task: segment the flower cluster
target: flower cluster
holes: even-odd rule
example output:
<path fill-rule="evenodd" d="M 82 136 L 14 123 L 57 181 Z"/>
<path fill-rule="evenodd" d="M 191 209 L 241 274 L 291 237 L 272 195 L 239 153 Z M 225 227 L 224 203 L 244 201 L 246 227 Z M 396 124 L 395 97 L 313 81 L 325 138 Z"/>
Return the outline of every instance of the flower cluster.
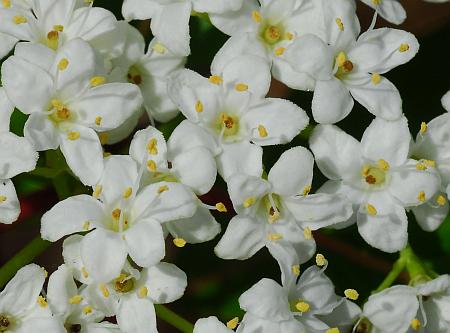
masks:
<path fill-rule="evenodd" d="M 341 229 L 356 223 L 361 237 L 374 248 L 390 253 L 404 250 L 408 242 L 408 211 L 412 211 L 424 231 L 435 231 L 449 213 L 450 186 L 450 144 L 448 112 L 423 125 L 415 140 L 411 137 L 399 90 L 383 74 L 413 59 L 420 47 L 413 34 L 394 28 L 375 28 L 377 14 L 394 24 L 401 24 L 407 15 L 398 0 L 361 0 L 374 9 L 373 24 L 362 33 L 354 0 L 321 1 L 317 0 L 124 0 L 122 11 L 125 22 L 87 0 L 3 0 L 0 5 L 0 56 L 7 56 L 1 66 L 0 113 L 0 222 L 10 224 L 16 221 L 21 210 L 11 177 L 34 170 L 47 151 L 60 149 L 70 173 L 92 191 L 64 198 L 41 217 L 41 238 L 53 242 L 63 239 L 63 265 L 50 275 L 46 294 L 43 290 L 46 272 L 34 264 L 23 267 L 0 294 L 0 332 L 27 332 L 144 333 L 157 331 L 154 305 L 173 302 L 183 295 L 188 282 L 184 271 L 164 261 L 167 237 L 178 247 L 212 240 L 222 232 L 214 214 L 235 211 L 214 250 L 219 258 L 246 260 L 265 246 L 281 268 L 281 283 L 264 278 L 240 296 L 239 303 L 246 315 L 223 324 L 214 316 L 197 321 L 194 333 L 238 333 L 291 332 L 331 333 L 350 332 L 355 323 L 367 325 L 371 332 L 406 333 L 410 328 L 424 332 L 448 332 L 449 316 L 450 279 L 445 275 L 432 280 L 428 272 L 410 286 L 394 286 L 370 297 L 362 311 L 356 303 L 358 292 L 348 288 L 341 297 L 325 273 L 328 262 L 322 254 L 317 254 L 313 231 L 328 227 Z M 184 67 L 190 51 L 189 21 L 192 14 L 209 19 L 212 25 L 230 37 L 214 57 L 208 77 Z M 301 107 L 285 99 L 267 97 L 273 77 L 294 90 L 313 91 L 312 120 Z M 355 100 L 375 117 L 359 141 L 335 125 L 351 113 Z M 263 165 L 263 147 L 288 144 L 307 128 L 309 133 L 309 148 L 298 146 L 285 150 L 270 170 Z M 220 202 L 210 205 L 201 200 L 214 186 L 219 175 L 226 184 L 233 207 Z M 8 129 L 15 108 L 27 117 L 21 138 Z M 155 37 L 147 44 L 142 35 L 129 21 L 151 19 L 150 29 Z M 127 155 L 106 154 L 103 146 L 131 138 Z M 181 112 L 183 119 L 169 135 L 155 125 L 173 120 Z M 313 165 L 329 180 L 313 193 Z M 147 115 L 152 125 L 136 132 L 138 120 Z M 315 256 L 316 264 L 304 270 L 299 267 Z M 450 92 L 441 101 L 450 112 Z"/>

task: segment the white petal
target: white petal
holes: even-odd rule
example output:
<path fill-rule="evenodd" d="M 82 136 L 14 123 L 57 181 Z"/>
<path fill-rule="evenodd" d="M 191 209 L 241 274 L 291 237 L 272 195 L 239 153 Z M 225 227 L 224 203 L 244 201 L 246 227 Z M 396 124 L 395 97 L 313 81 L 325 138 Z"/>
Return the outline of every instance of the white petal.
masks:
<path fill-rule="evenodd" d="M 157 221 L 140 221 L 134 225 L 124 233 L 124 235 L 128 253 L 135 263 L 142 267 L 149 267 L 159 262 L 165 255 L 165 246 L 164 237 L 161 225 Z"/>
<path fill-rule="evenodd" d="M 199 319 L 195 324 L 193 333 L 213 333 L 211 332 L 218 333 L 232 333 L 233 331 L 227 328 L 223 323 L 219 321 L 217 317 L 212 317 L 211 315 L 211 317 Z"/>
<path fill-rule="evenodd" d="M 395 24 L 399 24 L 403 23 L 406 18 L 406 12 L 402 5 L 399 1 L 395 0 L 387 0 L 383 1 L 378 5 L 374 4 L 371 0 L 360 0 L 377 11 L 381 17 L 385 18 L 388 21 Z"/>
<path fill-rule="evenodd" d="M 81 255 L 81 243 L 84 237 L 83 235 L 76 234 L 66 238 L 63 243 L 62 255 L 64 260 L 65 265 L 70 269 L 71 273 L 76 280 L 81 282 L 85 284 L 92 284 L 93 281 L 86 269 L 82 260 Z M 83 267 L 85 271 L 83 275 Z"/>
<path fill-rule="evenodd" d="M 449 275 L 445 274 L 425 283 L 417 285 L 416 287 L 419 294 L 423 296 L 432 296 L 434 295 L 432 294 L 446 293 L 450 285 L 450 280 Z M 433 296 L 438 296 L 439 295 L 435 295 Z"/>
<path fill-rule="evenodd" d="M 252 176 L 260 177 L 262 173 L 262 157 L 263 151 L 261 147 L 243 140 L 242 142 L 222 145 L 223 151 L 217 158 L 217 164 L 218 170 L 223 179 L 228 180 L 233 174 L 240 173 Z"/>
<path fill-rule="evenodd" d="M 256 202 L 265 195 L 268 194 L 271 189 L 270 183 L 260 177 L 253 176 L 243 173 L 236 173 L 231 177 L 227 180 L 228 184 L 228 191 L 231 199 L 237 211 L 240 211 L 241 207 L 248 198 L 252 197 L 255 204 L 255 208 L 257 208 Z"/>
<path fill-rule="evenodd" d="M 34 112 L 42 112 L 47 110 L 49 101 L 53 94 L 53 80 L 51 76 L 41 68 L 26 61 L 18 57 L 14 56 L 7 59 L 3 64 L 1 70 L 2 83 L 7 93 L 8 97 L 15 106 L 23 112 L 27 114 Z"/>
<path fill-rule="evenodd" d="M 64 265 L 59 266 L 57 270 L 50 275 L 47 290 L 47 298 L 51 308 L 54 314 L 61 315 L 63 316 L 67 313 L 69 313 L 70 302 L 69 301 L 72 297 L 78 294 L 78 289 L 75 283 L 71 272 L 69 268 L 63 264 Z"/>
<path fill-rule="evenodd" d="M 329 80 L 323 81 L 317 81 L 314 92 L 312 104 L 312 108 L 314 119 L 318 122 L 324 124 L 333 124 L 345 118 L 352 110 L 354 102 L 347 87 L 339 80 L 333 77 Z"/>
<path fill-rule="evenodd" d="M 142 272 L 143 276 L 141 278 L 147 288 L 150 299 L 156 304 L 172 303 L 182 297 L 187 286 L 187 277 L 185 273 L 175 265 L 163 262 L 162 262 L 147 269 Z"/>
<path fill-rule="evenodd" d="M 315 86 L 315 80 L 309 75 L 305 73 L 301 73 L 294 70 L 290 64 L 283 58 L 278 57 L 273 59 L 272 72 L 273 77 L 277 80 L 283 83 L 289 87 L 293 89 L 307 91 L 313 91 Z"/>
<path fill-rule="evenodd" d="M 193 0 L 193 4 L 194 8 L 193 9 L 198 12 L 217 13 L 225 13 L 231 11 L 235 11 L 239 10 L 242 6 L 244 0 L 221 0 L 212 2 L 208 0 Z"/>
<path fill-rule="evenodd" d="M 440 188 L 441 184 L 439 176 L 434 168 L 430 168 L 426 170 L 418 170 L 416 166 L 418 162 L 414 160 L 409 160 L 406 164 L 391 173 L 391 177 L 389 189 L 389 192 L 394 196 L 405 206 L 417 206 L 423 203 L 424 200 L 428 200 L 432 198 Z M 425 198 L 423 198 L 418 194 L 423 192 Z"/>
<path fill-rule="evenodd" d="M 403 117 L 395 121 L 387 121 L 380 118 L 375 118 L 364 133 L 361 141 L 362 153 L 364 157 L 374 162 L 383 159 L 389 163 L 391 167 L 401 165 L 405 162 L 409 152 L 411 137 L 408 127 L 407 119 Z"/>
<path fill-rule="evenodd" d="M 398 205 L 392 204 L 393 208 L 393 213 L 384 215 L 378 214 L 374 216 L 367 214 L 367 212 L 363 211 L 358 212 L 357 219 L 358 230 L 361 235 L 368 244 L 385 252 L 393 253 L 402 250 L 407 245 L 408 235 L 407 229 L 408 225 L 407 217 L 404 208 Z M 376 204 L 374 204 L 374 205 L 378 211 Z"/>
<path fill-rule="evenodd" d="M 313 156 L 306 148 L 300 147 L 294 147 L 284 152 L 273 166 L 268 175 L 268 180 L 271 184 L 273 188 L 273 192 L 282 196 L 292 196 L 302 194 L 304 190 L 312 184 L 314 160 Z"/>
<path fill-rule="evenodd" d="M 212 24 L 224 33 L 231 36 L 236 35 L 240 35 L 242 32 L 253 31 L 257 29 L 257 23 L 252 20 L 251 15 L 253 10 L 258 10 L 259 6 L 258 2 L 254 0 L 245 1 L 245 0 L 240 10 L 227 12 L 220 14 L 210 13 L 209 16 L 211 20 Z"/>
<path fill-rule="evenodd" d="M 60 139 L 58 131 L 53 122 L 49 120 L 47 115 L 40 112 L 30 114 L 30 115 L 25 124 L 24 129 L 24 134 L 27 139 L 31 142 L 37 151 L 52 150 L 57 149 L 60 144 Z"/>
<path fill-rule="evenodd" d="M 254 143 L 262 146 L 288 143 L 308 125 L 309 119 L 306 113 L 300 107 L 289 101 L 283 99 L 273 98 L 268 98 L 253 106 L 246 112 L 242 118 L 242 122 L 246 124 L 247 130 L 251 134 L 251 139 Z M 268 135 L 262 137 L 258 128 L 263 125 Z"/>
<path fill-rule="evenodd" d="M 55 59 L 56 53 L 53 49 L 48 48 L 45 44 L 39 44 L 31 42 L 22 42 L 17 44 L 15 50 L 14 55 L 24 60 L 33 65 L 36 65 L 46 72 L 51 73 L 51 69 Z"/>
<path fill-rule="evenodd" d="M 345 221 L 353 215 L 353 209 L 351 203 L 345 195 L 339 194 L 315 194 L 304 197 L 298 197 L 284 198 L 284 202 L 294 217 L 300 224 L 304 228 L 308 227 L 315 230 Z"/>
<path fill-rule="evenodd" d="M 18 41 L 18 39 L 14 37 L 7 34 L 1 33 L 0 34 L 0 59 L 4 58 L 14 47 Z"/>
<path fill-rule="evenodd" d="M 68 139 L 68 134 L 62 133 L 60 135 L 61 142 L 60 147 L 68 165 L 73 172 L 81 181 L 84 185 L 93 185 L 97 183 L 102 173 L 104 167 L 103 160 L 103 151 L 98 136 L 92 129 L 82 126 L 73 126 L 69 132 L 79 132 L 79 138 L 74 140 Z"/>
<path fill-rule="evenodd" d="M 82 241 L 81 248 L 81 253 L 82 259 L 85 264 L 87 272 L 97 281 L 104 282 L 108 282 L 117 277 L 120 273 L 125 263 L 127 254 L 124 243 L 119 234 L 109 231 L 100 229 L 96 229 L 85 236 Z"/>
<path fill-rule="evenodd" d="M 439 205 L 436 200 L 441 195 L 445 197 L 445 194 L 439 192 L 427 202 L 421 205 L 411 208 L 418 223 L 423 230 L 430 232 L 435 231 L 443 222 L 448 215 L 449 211 L 449 204 L 447 200 L 444 205 Z"/>
<path fill-rule="evenodd" d="M 45 280 L 45 274 L 42 268 L 34 264 L 30 264 L 20 269 L 13 278 L 6 286 L 0 294 L 0 311 L 9 313 L 13 315 L 18 315 L 24 311 L 28 311 L 34 306 L 41 291 Z"/>
<path fill-rule="evenodd" d="M 11 115 L 14 110 L 14 106 L 10 101 L 7 96 L 5 91 L 4 88 L 0 88 L 0 132 L 7 131 L 9 131 L 10 125 L 10 121 Z"/>
<path fill-rule="evenodd" d="M 450 91 L 449 91 L 442 97 L 441 101 L 443 106 L 446 110 L 450 112 Z"/>
<path fill-rule="evenodd" d="M 66 333 L 66 330 L 60 321 L 55 317 L 50 317 L 46 318 L 31 318 L 22 322 L 19 328 L 14 332 L 21 333 L 25 333 L 30 332 L 35 330 L 41 332 Z"/>
<path fill-rule="evenodd" d="M 175 238 L 181 238 L 190 244 L 194 244 L 209 241 L 216 237 L 221 232 L 221 227 L 219 223 L 217 223 L 215 219 L 208 209 L 200 205 L 199 205 L 195 213 L 192 217 L 165 223 L 164 226 Z"/>
<path fill-rule="evenodd" d="M 136 132 L 130 145 L 130 156 L 140 165 L 143 161 L 152 160 L 154 161 L 158 169 L 167 169 L 167 148 L 166 141 L 163 135 L 160 131 L 150 125 L 148 128 Z M 155 142 L 154 147 L 150 152 L 148 149 L 148 145 L 151 140 Z"/>
<path fill-rule="evenodd" d="M 67 235 L 78 232 L 85 231 L 84 227 L 86 222 L 90 222 L 90 228 L 96 224 L 102 223 L 104 218 L 103 205 L 97 200 L 91 196 L 85 195 L 79 195 L 77 196 L 70 197 L 58 203 L 50 210 L 43 215 L 41 222 L 41 237 L 47 240 L 55 241 Z"/>
<path fill-rule="evenodd" d="M 383 77 L 381 77 L 381 81 L 376 84 L 374 84 L 370 75 L 362 75 L 356 79 L 354 77 L 349 83 L 348 87 L 353 98 L 366 108 L 369 112 L 386 120 L 396 120 L 400 118 L 402 114 L 402 101 L 399 93 L 397 89 L 390 81 Z"/>
<path fill-rule="evenodd" d="M 35 168 L 38 157 L 38 155 L 33 148 L 29 141 L 23 137 L 19 137 L 12 133 L 8 132 L 0 133 L 0 145 L 2 148 L 0 151 L 0 179 L 9 179 L 21 173 L 33 170 Z"/>
<path fill-rule="evenodd" d="M 342 179 L 351 178 L 360 172 L 362 165 L 360 145 L 358 141 L 337 127 L 328 125 L 318 125 L 315 129 L 309 141 L 311 150 L 313 151 L 317 165 L 323 174 L 330 179 Z"/>
<path fill-rule="evenodd" d="M 419 49 L 419 44 L 415 36 L 408 32 L 401 30 L 386 28 L 372 30 L 364 33 L 360 36 L 356 44 L 355 48 L 348 52 L 348 57 L 357 64 L 360 71 L 383 74 L 400 65 L 409 62 L 415 56 Z M 402 45 L 406 50 L 402 52 L 399 50 Z"/>
<path fill-rule="evenodd" d="M 290 319 L 292 315 L 289 308 L 288 296 L 283 288 L 276 282 L 266 278 L 261 280 L 240 296 L 239 301 L 240 306 L 243 310 L 262 318 L 270 318 L 271 320 L 278 321 L 286 320 Z"/>
<path fill-rule="evenodd" d="M 0 223 L 9 224 L 15 222 L 18 218 L 20 214 L 20 204 L 16 192 L 14 185 L 11 180 L 0 180 L 0 195 L 6 198 L 0 205 Z"/>
<path fill-rule="evenodd" d="M 223 236 L 215 248 L 215 252 L 220 258 L 227 259 L 235 259 L 244 260 L 250 258 L 264 246 L 265 237 L 262 226 L 252 218 L 238 215 L 231 219 Z"/>
<path fill-rule="evenodd" d="M 151 18 L 153 16 L 158 5 L 151 0 L 124 0 L 122 8 L 122 14 L 126 20 L 143 20 Z"/>
<path fill-rule="evenodd" d="M 10 8 L 3 8 L 0 12 L 0 22 L 3 22 L 0 26 L 0 32 L 5 33 L 19 40 L 28 41 L 32 41 L 37 42 L 39 38 L 37 31 L 37 29 L 32 29 L 37 25 L 36 18 L 30 10 L 23 9 L 18 6 L 15 6 Z M 27 23 L 19 24 L 15 24 L 13 18 L 16 16 L 23 16 L 27 19 Z"/>
<path fill-rule="evenodd" d="M 387 333 L 391 333 L 406 332 L 412 320 L 416 315 L 419 308 L 419 303 L 417 299 L 416 292 L 414 288 L 406 286 L 395 286 L 374 295 L 370 296 L 368 301 L 365 305 L 363 311 L 363 315 L 367 317 L 374 325 L 376 327 Z"/>
<path fill-rule="evenodd" d="M 120 306 L 116 318 L 122 332 L 145 333 L 157 333 L 156 324 L 156 317 L 154 307 L 150 300 L 136 297 L 129 297 L 120 301 Z"/>

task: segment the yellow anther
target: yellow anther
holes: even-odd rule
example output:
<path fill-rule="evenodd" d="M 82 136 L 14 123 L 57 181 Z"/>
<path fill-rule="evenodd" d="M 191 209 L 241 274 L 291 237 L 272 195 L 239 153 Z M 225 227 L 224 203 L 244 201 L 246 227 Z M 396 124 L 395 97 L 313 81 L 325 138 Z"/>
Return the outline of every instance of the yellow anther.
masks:
<path fill-rule="evenodd" d="M 275 223 L 280 217 L 280 215 L 279 211 L 272 208 L 269 212 L 269 215 L 268 222 L 271 224 Z"/>
<path fill-rule="evenodd" d="M 227 212 L 227 209 L 225 205 L 222 202 L 216 203 L 215 208 L 216 206 L 216 208 L 219 212 L 223 212 L 223 213 Z"/>
<path fill-rule="evenodd" d="M 198 100 L 195 105 L 195 109 L 197 113 L 202 113 L 204 109 L 202 102 Z"/>
<path fill-rule="evenodd" d="M 51 103 L 54 109 L 55 108 L 57 110 L 64 108 L 64 105 L 61 101 L 57 99 L 53 99 L 52 101 L 51 99 Z"/>
<path fill-rule="evenodd" d="M 447 199 L 442 195 L 439 195 L 436 199 L 437 204 L 441 206 L 443 206 L 447 203 Z"/>
<path fill-rule="evenodd" d="M 252 13 L 252 19 L 257 23 L 261 23 L 262 21 L 262 17 L 259 11 L 255 10 Z"/>
<path fill-rule="evenodd" d="M 355 301 L 359 298 L 359 293 L 354 289 L 347 289 L 344 291 L 344 295 L 349 299 Z"/>
<path fill-rule="evenodd" d="M 293 265 L 292 267 L 292 271 L 294 275 L 299 276 L 301 272 L 300 267 L 300 265 Z"/>
<path fill-rule="evenodd" d="M 295 307 L 299 312 L 304 313 L 308 312 L 310 309 L 310 305 L 306 302 L 302 301 L 298 301 L 300 302 L 296 303 Z"/>
<path fill-rule="evenodd" d="M 63 32 L 64 28 L 64 26 L 60 25 L 54 25 L 53 28 L 53 30 L 59 32 Z"/>
<path fill-rule="evenodd" d="M 152 47 L 152 49 L 156 52 L 160 54 L 164 54 L 167 50 L 165 46 L 158 42 L 159 43 L 155 43 Z"/>
<path fill-rule="evenodd" d="M 157 166 L 155 161 L 153 160 L 148 160 L 147 163 L 147 167 L 148 167 L 150 171 L 155 172 L 157 170 Z"/>
<path fill-rule="evenodd" d="M 119 220 L 122 213 L 121 209 L 117 208 L 112 211 L 111 215 L 114 220 Z"/>
<path fill-rule="evenodd" d="M 110 292 L 106 285 L 104 284 L 100 284 L 99 288 L 102 293 L 102 295 L 106 298 L 108 298 L 110 296 Z"/>
<path fill-rule="evenodd" d="M 289 40 L 293 40 L 294 38 L 294 34 L 290 32 L 286 32 L 284 36 L 284 39 Z"/>
<path fill-rule="evenodd" d="M 125 189 L 123 193 L 123 198 L 126 199 L 130 198 L 133 192 L 133 189 L 130 187 L 129 187 Z"/>
<path fill-rule="evenodd" d="M 366 207 L 367 213 L 372 216 L 376 216 L 377 214 L 377 209 L 371 204 L 367 204 Z"/>
<path fill-rule="evenodd" d="M 307 196 L 310 192 L 312 188 L 312 186 L 310 185 L 308 185 L 304 187 L 303 192 L 302 191 L 303 196 Z"/>
<path fill-rule="evenodd" d="M 80 133 L 76 131 L 72 131 L 67 134 L 67 138 L 72 141 L 74 141 L 80 138 Z"/>
<path fill-rule="evenodd" d="M 69 300 L 69 304 L 80 304 L 82 302 L 83 298 L 81 295 L 76 295 L 72 297 Z"/>
<path fill-rule="evenodd" d="M 424 191 L 420 191 L 417 197 L 417 198 L 420 202 L 424 202 L 426 199 L 426 195 Z"/>
<path fill-rule="evenodd" d="M 44 276 L 46 279 L 48 276 L 48 271 L 43 267 L 41 267 L 42 272 L 43 270 Z"/>
<path fill-rule="evenodd" d="M 423 159 L 425 160 L 422 161 L 426 166 L 434 168 L 436 167 L 436 161 L 432 160 Z"/>
<path fill-rule="evenodd" d="M 112 155 L 112 153 L 108 152 L 103 152 L 103 156 L 104 158 L 108 157 Z"/>
<path fill-rule="evenodd" d="M 380 4 L 382 0 L 372 0 L 372 3 L 375 5 L 380 5 Z"/>
<path fill-rule="evenodd" d="M 226 326 L 228 326 L 226 327 L 232 330 L 236 329 L 239 323 L 239 317 L 236 317 L 227 322 Z"/>
<path fill-rule="evenodd" d="M 415 330 L 419 330 L 421 327 L 421 322 L 416 318 L 414 318 L 411 322 L 411 328 Z"/>
<path fill-rule="evenodd" d="M 274 54 L 279 57 L 283 55 L 286 50 L 286 48 L 282 47 L 278 47 L 280 48 L 275 49 Z"/>
<path fill-rule="evenodd" d="M 376 85 L 380 83 L 381 81 L 381 75 L 377 73 L 373 73 L 371 77 L 371 79 L 372 83 Z"/>
<path fill-rule="evenodd" d="M 284 238 L 283 237 L 281 234 L 275 233 L 270 233 L 267 235 L 267 239 L 270 241 L 271 241 L 275 242 L 280 240 Z"/>
<path fill-rule="evenodd" d="M 244 200 L 243 205 L 244 208 L 248 208 L 253 205 L 255 201 L 255 197 L 251 196 L 253 197 L 249 197 Z"/>
<path fill-rule="evenodd" d="M 8 8 L 11 7 L 11 1 L 9 0 L 2 0 L 2 4 L 4 8 Z"/>
<path fill-rule="evenodd" d="M 340 31 L 344 31 L 344 25 L 341 18 L 336 18 L 336 20 L 335 21 Z"/>
<path fill-rule="evenodd" d="M 83 224 L 83 230 L 88 231 L 90 229 L 91 223 L 90 221 L 85 221 Z"/>
<path fill-rule="evenodd" d="M 66 58 L 64 58 L 60 60 L 57 66 L 60 71 L 62 71 L 66 69 L 68 67 L 69 63 L 68 59 Z"/>
<path fill-rule="evenodd" d="M 103 189 L 102 185 L 96 185 L 93 192 L 92 196 L 95 198 L 99 198 L 103 190 Z"/>
<path fill-rule="evenodd" d="M 98 116 L 95 118 L 95 124 L 98 126 L 100 126 L 102 121 L 102 117 Z"/>
<path fill-rule="evenodd" d="M 0 204 L 6 201 L 7 199 L 7 197 L 3 195 L 0 195 Z"/>
<path fill-rule="evenodd" d="M 321 267 L 326 265 L 327 264 L 327 260 L 324 255 L 320 254 L 317 254 L 315 259 L 316 261 L 316 265 Z"/>
<path fill-rule="evenodd" d="M 342 67 L 347 60 L 346 54 L 344 52 L 340 52 L 336 58 L 337 63 L 339 67 Z"/>
<path fill-rule="evenodd" d="M 235 90 L 239 92 L 244 92 L 248 90 L 248 85 L 247 85 L 243 83 L 239 83 L 235 85 Z"/>
<path fill-rule="evenodd" d="M 106 82 L 106 78 L 102 76 L 95 76 L 91 78 L 90 81 L 91 86 L 94 87 L 99 86 L 105 83 Z"/>
<path fill-rule="evenodd" d="M 44 308 L 48 306 L 48 304 L 46 300 L 43 296 L 38 296 L 37 303 L 38 303 L 40 307 Z"/>
<path fill-rule="evenodd" d="M 59 44 L 59 32 L 57 31 L 51 30 L 53 31 L 48 32 L 47 36 L 46 45 L 50 48 L 54 50 L 55 50 L 58 48 Z"/>
<path fill-rule="evenodd" d="M 390 167 L 389 163 L 385 160 L 383 159 L 379 159 L 377 163 L 380 169 L 385 170 L 383 171 L 388 171 Z"/>
<path fill-rule="evenodd" d="M 214 84 L 219 85 L 223 82 L 223 80 L 221 76 L 213 75 L 211 76 L 210 76 L 208 80 L 209 80 L 209 82 Z"/>
<path fill-rule="evenodd" d="M 148 295 L 148 288 L 144 286 L 143 286 L 139 289 L 138 294 L 139 298 L 146 298 Z"/>
<path fill-rule="evenodd" d="M 86 306 L 83 308 L 83 312 L 86 316 L 87 315 L 93 312 L 93 308 L 90 306 Z"/>
<path fill-rule="evenodd" d="M 268 136 L 268 134 L 267 130 L 263 125 L 259 125 L 258 128 L 258 130 L 259 136 L 263 138 Z"/>
<path fill-rule="evenodd" d="M 427 166 L 426 165 L 419 162 L 419 163 L 416 164 L 416 169 L 422 171 L 427 170 Z"/>
<path fill-rule="evenodd" d="M 147 152 L 152 155 L 157 155 L 158 153 L 157 143 L 158 143 L 156 138 L 152 138 L 148 141 L 147 146 Z"/>
<path fill-rule="evenodd" d="M 109 140 L 109 136 L 108 133 L 104 132 L 103 133 L 99 133 L 99 139 L 101 144 L 103 145 L 107 144 Z"/>
<path fill-rule="evenodd" d="M 81 269 L 82 274 L 85 279 L 86 279 L 90 276 L 89 275 L 85 267 L 83 266 Z"/>
<path fill-rule="evenodd" d="M 187 242 L 182 238 L 177 238 L 173 239 L 173 242 L 176 247 L 183 248 L 186 244 Z"/>
<path fill-rule="evenodd" d="M 23 16 L 19 15 L 17 15 L 13 17 L 13 23 L 18 24 L 23 24 L 28 22 L 27 18 Z"/>
<path fill-rule="evenodd" d="M 398 49 L 398 51 L 403 53 L 404 52 L 408 51 L 410 47 L 409 48 L 409 44 L 404 43 L 400 45 Z"/>
<path fill-rule="evenodd" d="M 425 122 L 421 122 L 421 125 L 419 133 L 421 134 L 425 134 L 423 133 L 427 132 L 428 128 L 427 124 Z"/>
<path fill-rule="evenodd" d="M 308 227 L 306 227 L 303 232 L 304 236 L 304 237 L 306 240 L 310 240 L 313 239 L 313 235 L 311 229 Z"/>
<path fill-rule="evenodd" d="M 166 185 L 162 185 L 164 186 L 160 186 L 158 189 L 157 193 L 160 194 L 169 190 L 169 187 Z"/>
<path fill-rule="evenodd" d="M 339 328 L 335 327 L 333 328 L 331 328 L 327 329 L 326 333 L 340 333 L 340 332 Z"/>

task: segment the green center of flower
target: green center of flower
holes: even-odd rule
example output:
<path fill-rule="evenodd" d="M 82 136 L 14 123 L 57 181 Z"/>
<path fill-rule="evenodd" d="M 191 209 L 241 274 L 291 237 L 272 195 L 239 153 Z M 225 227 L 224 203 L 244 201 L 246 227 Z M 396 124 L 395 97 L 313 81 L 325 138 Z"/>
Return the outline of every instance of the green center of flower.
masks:
<path fill-rule="evenodd" d="M 50 102 L 50 107 L 49 105 L 48 110 L 52 112 L 49 116 L 49 119 L 55 123 L 58 124 L 62 122 L 68 121 L 72 120 L 74 116 L 72 112 L 70 110 L 67 105 L 63 104 L 60 100 L 56 99 L 54 99 Z"/>
<path fill-rule="evenodd" d="M 227 112 L 221 112 L 217 118 L 216 119 L 215 124 L 216 130 L 221 134 L 223 130 L 223 135 L 224 137 L 228 137 L 236 135 L 239 131 L 239 118 L 235 114 Z"/>
<path fill-rule="evenodd" d="M 261 200 L 263 207 L 264 210 L 267 214 L 267 219 L 270 224 L 274 223 L 280 218 L 281 200 L 279 196 L 276 194 L 272 193 L 263 197 L 262 202 Z"/>
<path fill-rule="evenodd" d="M 310 311 L 310 304 L 303 300 L 293 300 L 289 302 L 291 312 L 293 312 L 306 313 Z"/>
<path fill-rule="evenodd" d="M 366 183 L 370 185 L 380 185 L 384 183 L 386 179 L 386 170 L 385 170 L 379 166 L 369 165 L 365 165 L 367 166 L 364 166 L 362 171 L 362 175 Z"/>
<path fill-rule="evenodd" d="M 129 69 L 127 76 L 127 79 L 129 83 L 134 83 L 132 84 L 140 85 L 141 84 L 143 80 L 142 75 L 137 66 L 131 66 Z"/>
<path fill-rule="evenodd" d="M 123 293 L 127 293 L 133 290 L 135 285 L 135 279 L 129 275 L 122 273 L 119 277 L 114 280 L 113 283 L 114 289 L 118 292 Z"/>
<path fill-rule="evenodd" d="M 0 332 L 4 332 L 8 330 L 10 328 L 12 320 L 11 319 L 9 316 L 2 314 L 0 314 Z"/>
<path fill-rule="evenodd" d="M 336 56 L 335 61 L 336 65 L 337 64 L 338 68 L 336 73 L 335 76 L 340 79 L 344 77 L 346 75 L 352 72 L 354 68 L 354 66 L 353 62 L 348 59 L 346 54 L 345 52 L 341 52 Z"/>
<path fill-rule="evenodd" d="M 116 232 L 125 231 L 130 227 L 129 223 L 129 219 L 127 215 L 127 214 L 120 209 L 119 208 L 115 208 L 111 213 L 110 226 L 111 230 L 115 231 Z"/>
<path fill-rule="evenodd" d="M 265 42 L 268 44 L 272 45 L 278 42 L 282 37 L 283 32 L 281 27 L 272 25 L 268 25 L 263 31 L 262 36 Z"/>

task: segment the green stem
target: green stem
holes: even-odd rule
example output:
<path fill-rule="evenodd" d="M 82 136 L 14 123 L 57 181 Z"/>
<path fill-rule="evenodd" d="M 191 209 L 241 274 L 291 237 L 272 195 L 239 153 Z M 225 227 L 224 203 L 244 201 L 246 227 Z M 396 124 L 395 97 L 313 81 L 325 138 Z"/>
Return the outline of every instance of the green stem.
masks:
<path fill-rule="evenodd" d="M 50 242 L 42 240 L 39 236 L 34 239 L 7 262 L 0 268 L 0 288 L 1 290 L 16 273 L 19 269 L 26 265 L 31 263 L 34 259 L 45 251 L 51 244 Z"/>
<path fill-rule="evenodd" d="M 194 328 L 194 325 L 174 312 L 168 308 L 162 305 L 157 304 L 155 307 L 156 313 L 158 317 L 168 323 L 182 332 L 187 333 L 192 333 Z"/>
<path fill-rule="evenodd" d="M 406 267 L 406 263 L 405 259 L 401 256 L 400 257 L 393 265 L 392 269 L 381 284 L 379 286 L 373 293 L 377 293 L 382 291 L 385 289 L 389 288 L 397 279 L 400 274 L 404 271 Z"/>
<path fill-rule="evenodd" d="M 404 259 L 408 273 L 410 277 L 410 282 L 414 283 L 423 282 L 429 280 L 430 278 L 427 272 L 427 270 L 424 266 L 421 260 L 417 256 L 409 245 L 403 250 L 402 249 L 400 256 Z"/>

